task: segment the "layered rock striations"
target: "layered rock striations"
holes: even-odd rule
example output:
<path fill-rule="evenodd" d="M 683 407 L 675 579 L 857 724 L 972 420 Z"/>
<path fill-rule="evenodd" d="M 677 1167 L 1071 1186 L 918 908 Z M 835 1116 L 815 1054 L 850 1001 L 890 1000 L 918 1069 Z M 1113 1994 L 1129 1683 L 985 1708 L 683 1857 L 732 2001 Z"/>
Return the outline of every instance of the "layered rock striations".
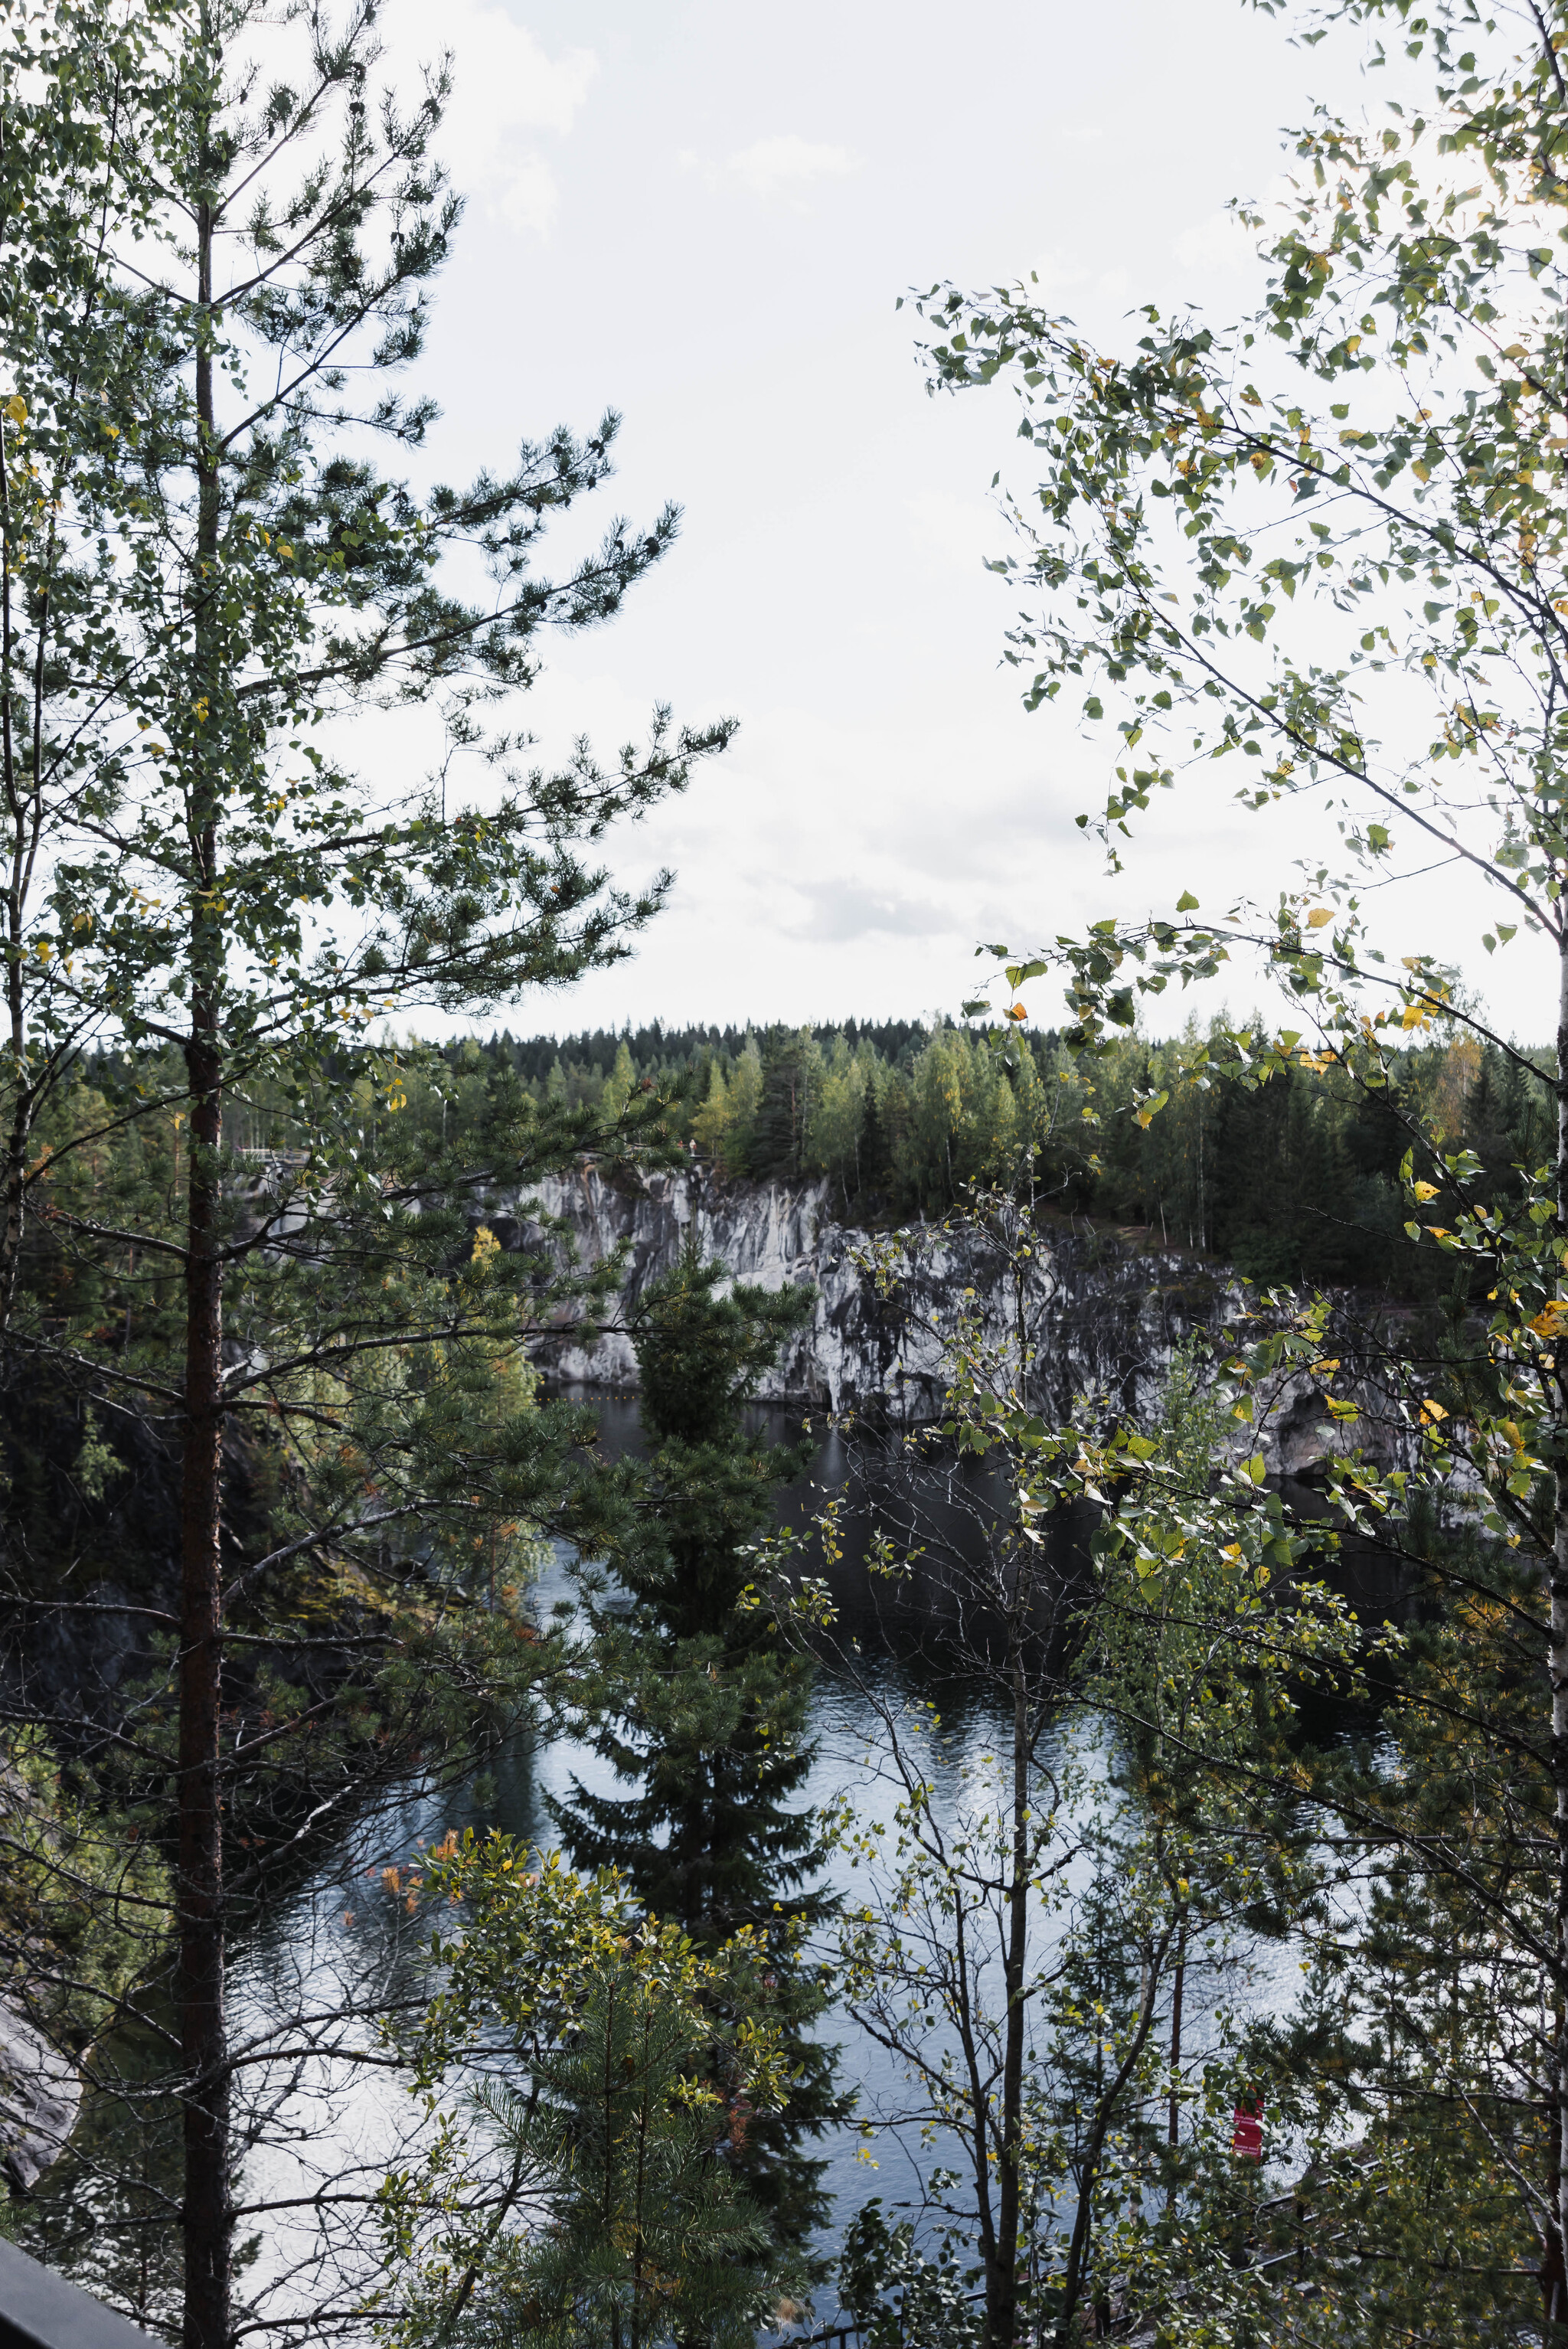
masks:
<path fill-rule="evenodd" d="M 583 1266 L 598 1265 L 624 1244 L 627 1260 L 619 1309 L 591 1338 L 569 1323 L 540 1344 L 539 1361 L 552 1382 L 635 1390 L 636 1361 L 625 1321 L 646 1284 L 675 1263 L 689 1238 L 738 1278 L 769 1288 L 809 1282 L 819 1291 L 813 1320 L 789 1343 L 763 1390 L 764 1398 L 841 1412 L 875 1410 L 914 1422 L 936 1414 L 944 1386 L 942 1332 L 960 1295 L 999 1338 L 1015 1313 L 1014 1286 L 999 1248 L 972 1226 L 918 1226 L 890 1250 L 895 1278 L 879 1285 L 869 1267 L 872 1235 L 838 1220 L 830 1183 L 728 1183 L 699 1166 L 642 1177 L 610 1176 L 592 1163 L 540 1185 L 530 1198 L 570 1237 Z M 1045 1224 L 1023 1286 L 1024 1321 L 1035 1357 L 1030 1401 L 1058 1423 L 1079 1396 L 1097 1396 L 1146 1426 L 1158 1418 L 1175 1351 L 1199 1330 L 1220 1332 L 1249 1311 L 1250 1291 L 1229 1269 L 1062 1219 Z M 1328 1405 L 1316 1381 L 1299 1375 L 1277 1382 L 1260 1424 L 1237 1431 L 1247 1450 L 1262 1449 L 1271 1473 L 1301 1476 L 1335 1449 Z M 1358 1439 L 1369 1452 L 1398 1465 L 1405 1445 L 1370 1363 L 1348 1389 L 1364 1408 Z M 538 1243 L 528 1199 L 497 1200 L 488 1220 L 504 1246 Z"/>

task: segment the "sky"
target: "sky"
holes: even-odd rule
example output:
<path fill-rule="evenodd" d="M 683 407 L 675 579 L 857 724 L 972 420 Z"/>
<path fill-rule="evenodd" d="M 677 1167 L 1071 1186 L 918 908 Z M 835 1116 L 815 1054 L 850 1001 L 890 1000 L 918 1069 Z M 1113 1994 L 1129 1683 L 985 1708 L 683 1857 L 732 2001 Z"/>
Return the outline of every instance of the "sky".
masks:
<path fill-rule="evenodd" d="M 1072 819 L 1103 800 L 1111 758 L 1060 706 L 1028 715 L 1001 650 L 1014 600 L 983 563 L 1009 545 L 990 482 L 1029 482 L 1010 392 L 929 398 L 904 293 L 945 278 L 976 289 L 1037 270 L 1044 294 L 1102 338 L 1130 339 L 1135 303 L 1239 312 L 1258 276 L 1223 205 L 1279 185 L 1283 131 L 1323 92 L 1357 109 L 1383 94 L 1360 80 L 1355 40 L 1304 53 L 1239 0 L 799 0 L 789 10 L 714 0 L 448 0 L 439 12 L 393 0 L 381 12 L 389 67 L 451 47 L 457 86 L 442 143 L 468 206 L 419 376 L 442 404 L 431 464 L 446 479 L 505 461 L 520 437 L 622 411 L 618 478 L 580 525 L 595 537 L 613 510 L 646 519 L 672 498 L 685 512 L 679 544 L 603 630 L 551 645 L 527 714 L 547 760 L 584 732 L 603 750 L 641 734 L 655 701 L 686 722 L 737 716 L 737 742 L 676 800 L 614 839 L 609 861 L 627 883 L 668 865 L 677 883 L 632 961 L 504 1015 L 521 1030 L 953 1013 L 975 983 L 977 941 L 1028 945 L 1109 913 L 1139 914 L 1191 888 L 1205 905 L 1284 876 L 1309 842 L 1299 813 L 1243 818 L 1220 786 L 1161 804 L 1117 881 Z M 1498 1001 L 1503 1023 L 1541 1028 L 1522 940 Z M 1453 947 L 1458 910 L 1429 884 L 1416 944 Z M 1039 981 L 1031 1012 L 1056 1016 L 1056 985 Z"/>

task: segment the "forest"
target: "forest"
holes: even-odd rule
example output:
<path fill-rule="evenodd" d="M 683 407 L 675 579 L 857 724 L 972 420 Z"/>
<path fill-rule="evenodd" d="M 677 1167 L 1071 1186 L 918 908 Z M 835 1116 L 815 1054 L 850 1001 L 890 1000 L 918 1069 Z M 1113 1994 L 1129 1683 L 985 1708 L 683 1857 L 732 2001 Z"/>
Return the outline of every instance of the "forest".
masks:
<path fill-rule="evenodd" d="M 1406 1049 L 1386 1095 L 1369 1094 L 1335 1071 L 1293 1066 L 1267 1087 L 1249 1086 L 1220 1060 L 1212 1070 L 1195 1028 L 1164 1044 L 1128 1038 L 1093 1057 L 1065 1044 L 1059 1030 L 986 1028 L 942 1020 L 718 1031 L 695 1030 L 515 1040 L 504 1031 L 443 1049 L 454 1079 L 488 1063 L 512 1068 L 536 1100 L 619 1112 L 638 1088 L 654 1097 L 664 1130 L 729 1179 L 830 1182 L 835 1214 L 866 1226 L 946 1215 L 972 1186 L 1024 1180 L 1040 1210 L 1137 1227 L 1176 1247 L 1217 1255 L 1254 1280 L 1352 1283 L 1407 1300 L 1430 1295 L 1431 1262 L 1408 1242 L 1400 1165 L 1413 1131 L 1422 1136 L 1424 1174 L 1461 1151 L 1473 1154 L 1503 1194 L 1550 1158 L 1555 1141 L 1550 1054 L 1464 1035 Z M 1164 1091 L 1170 1104 L 1145 1127 L 1134 1118 L 1135 1102 Z"/>
<path fill-rule="evenodd" d="M 1146 303 L 1104 348 L 1025 281 L 902 297 L 924 384 L 1013 448 L 1002 654 L 1027 715 L 1104 750 L 1104 797 L 1071 830 L 1115 910 L 1046 944 L 984 946 L 978 991 L 919 1019 L 569 1031 L 574 1001 L 681 916 L 670 872 L 628 886 L 608 846 L 730 759 L 737 719 L 654 701 L 640 739 L 537 757 L 529 701 L 547 652 L 607 632 L 679 542 L 677 507 L 609 512 L 620 416 L 543 428 L 434 480 L 436 286 L 466 226 L 439 140 L 457 64 L 400 57 L 375 9 L 222 0 L 0 1 L 0 2335 L 42 2293 L 58 2349 L 116 2320 L 183 2349 L 1052 2349 L 1568 2344 L 1568 631 L 1567 0 L 1491 19 L 1462 0 L 1259 0 L 1314 59 L 1329 36 L 1423 93 L 1294 133 L 1287 192 L 1235 215 L 1252 241 L 1251 304 L 1227 326 Z M 1265 809 L 1332 843 L 1229 904 L 1137 906 L 1122 854 L 1154 805 L 1210 825 L 1216 771 L 1237 833 Z M 1434 870 L 1476 916 L 1477 970 L 1430 946 Z M 562 1347 L 605 1340 L 621 1390 L 557 1377 Z"/>

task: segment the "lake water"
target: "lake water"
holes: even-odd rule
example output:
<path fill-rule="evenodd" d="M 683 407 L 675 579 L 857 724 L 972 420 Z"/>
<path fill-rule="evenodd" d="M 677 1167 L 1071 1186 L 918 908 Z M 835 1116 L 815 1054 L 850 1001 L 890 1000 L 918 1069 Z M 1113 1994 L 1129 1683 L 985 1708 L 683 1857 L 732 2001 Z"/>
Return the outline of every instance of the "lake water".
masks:
<path fill-rule="evenodd" d="M 378 1886 L 380 1867 L 402 1862 L 450 1827 L 500 1828 L 537 1845 L 552 1840 L 544 1798 L 567 1793 L 573 1774 L 599 1792 L 614 1785 L 594 1754 L 568 1742 L 519 1741 L 482 1783 L 440 1793 L 416 1790 L 361 1819 L 252 1930 L 233 1953 L 235 2041 L 246 2053 L 250 2103 L 266 2107 L 265 2134 L 244 2165 L 242 2237 L 249 2241 L 242 2285 L 258 2340 L 311 2339 L 347 2329 L 358 2290 L 378 2257 L 370 2204 L 377 2183 L 417 2116 L 398 2072 L 383 2062 L 362 2015 L 389 1993 L 418 2007 L 427 1980 L 398 1909 Z M 884 1739 L 884 1714 L 935 1706 L 943 1722 L 931 1768 L 939 1821 L 954 1833 L 1006 1725 L 992 1692 L 962 1670 L 953 1596 L 939 1562 L 943 1544 L 974 1539 L 973 1515 L 987 1504 L 984 1473 L 972 1465 L 929 1473 L 919 1492 L 930 1556 L 895 1589 L 872 1580 L 861 1561 L 872 1519 L 907 1533 L 908 1491 L 898 1478 L 859 1475 L 837 1434 L 827 1435 L 806 1485 L 783 1495 L 779 1520 L 800 1526 L 830 1489 L 848 1490 L 842 1560 L 820 1561 L 840 1612 L 839 1632 L 859 1646 L 852 1681 L 821 1673 L 812 1700 L 811 1732 L 817 1750 L 806 1800 L 822 1805 L 847 1789 L 869 1823 L 889 1823 L 894 1792 L 867 1766 Z M 71 2151 L 43 2183 L 19 2240 L 151 2325 L 166 2323 L 173 2300 L 166 2240 L 179 2179 L 168 2120 L 146 2124 L 139 2147 L 131 2123 L 101 2106 L 88 2112 Z M 890 2205 L 919 2206 L 923 2178 L 944 2150 L 888 2125 L 866 2149 L 858 2130 L 838 2127 L 821 2139 L 837 2234 L 870 2193 Z M 902 2066 L 845 2013 L 829 2013 L 820 2035 L 841 2045 L 842 2074 L 866 2118 L 889 2125 L 909 2100 Z M 1257 1952 L 1243 1994 L 1249 2005 L 1283 2006 L 1295 1994 L 1295 1952 L 1275 1945 Z M 595 1397 L 605 1451 L 624 1454 L 640 1444 L 634 1402 Z M 569 1558 L 556 1556 L 535 1596 L 541 1615 L 572 1590 Z M 291 2018 L 306 2009 L 328 2020 L 302 2055 Z M 1203 1995 L 1189 1995 L 1187 2047 L 1201 2047 L 1205 2028 Z M 835 1857 L 826 1880 L 847 1898 L 858 1889 L 846 1862 Z M 795 1435 L 799 1423 L 760 1413 L 776 1435 Z M 1065 1537 L 1059 1568 L 1071 1576 L 1075 1544 Z M 819 2297 L 818 2317 L 830 2313 L 831 2289 Z"/>

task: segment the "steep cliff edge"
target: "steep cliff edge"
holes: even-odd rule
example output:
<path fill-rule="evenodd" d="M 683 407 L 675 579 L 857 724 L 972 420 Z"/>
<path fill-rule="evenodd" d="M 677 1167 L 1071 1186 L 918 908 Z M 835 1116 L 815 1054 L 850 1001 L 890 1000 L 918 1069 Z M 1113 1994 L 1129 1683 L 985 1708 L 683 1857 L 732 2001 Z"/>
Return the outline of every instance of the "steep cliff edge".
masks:
<path fill-rule="evenodd" d="M 903 1275 L 892 1298 L 882 1297 L 861 1262 L 871 1236 L 834 1218 L 830 1184 L 728 1184 L 702 1168 L 611 1181 L 593 1164 L 540 1185 L 531 1196 L 569 1232 L 584 1265 L 599 1264 L 623 1241 L 629 1248 L 623 1309 L 675 1261 L 693 1231 L 699 1251 L 722 1262 L 736 1278 L 773 1288 L 789 1282 L 814 1283 L 819 1296 L 813 1321 L 789 1344 L 763 1392 L 767 1398 L 841 1411 L 875 1407 L 913 1421 L 934 1415 L 945 1383 L 933 1311 L 964 1290 L 999 1334 L 1007 1308 L 998 1251 L 975 1231 L 928 1234 L 903 1257 Z M 1174 1350 L 1198 1329 L 1223 1329 L 1246 1310 L 1247 1292 L 1234 1274 L 1171 1251 L 1148 1251 L 1112 1236 L 1065 1223 L 1051 1226 L 1033 1261 L 1026 1309 L 1037 1358 L 1032 1401 L 1049 1418 L 1063 1420 L 1078 1393 L 1105 1393 L 1142 1424 L 1158 1417 Z M 1330 1451 L 1328 1409 L 1314 1381 L 1296 1377 L 1279 1383 L 1262 1424 L 1243 1432 L 1248 1449 L 1262 1449 L 1271 1471 L 1300 1476 Z M 590 1343 L 567 1326 L 540 1344 L 539 1360 L 552 1381 L 634 1390 L 637 1364 L 620 1314 Z M 1401 1447 L 1374 1377 L 1362 1380 L 1363 1441 L 1392 1464 Z M 499 1200 L 489 1220 L 504 1245 L 516 1246 L 530 1229 L 523 1200 Z"/>

